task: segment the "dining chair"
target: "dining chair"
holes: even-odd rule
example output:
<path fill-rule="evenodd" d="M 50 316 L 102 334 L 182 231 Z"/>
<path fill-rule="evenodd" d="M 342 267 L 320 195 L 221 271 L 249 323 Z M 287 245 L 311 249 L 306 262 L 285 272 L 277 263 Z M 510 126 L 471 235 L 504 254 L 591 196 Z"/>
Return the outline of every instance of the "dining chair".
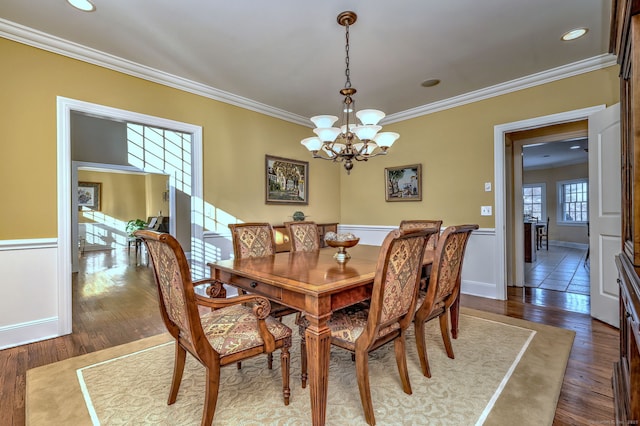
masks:
<path fill-rule="evenodd" d="M 437 245 L 440 236 L 440 232 L 443 221 L 441 220 L 402 220 L 399 226 L 400 229 L 432 229 L 437 231 L 430 236 L 425 252 L 425 257 L 428 256 L 430 251 L 434 251 Z M 422 273 L 421 288 L 426 288 L 430 276 L 431 266 L 431 262 L 427 262 L 423 267 Z"/>
<path fill-rule="evenodd" d="M 206 386 L 202 425 L 210 425 L 214 417 L 218 396 L 221 367 L 265 353 L 270 354 L 280 348 L 284 404 L 289 405 L 290 391 L 289 382 L 291 329 L 271 316 L 269 299 L 256 295 L 242 295 L 230 298 L 212 298 L 195 294 L 194 286 L 204 284 L 222 287 L 222 282 L 210 278 L 192 282 L 190 269 L 185 255 L 178 241 L 169 234 L 146 230 L 135 231 L 136 237 L 142 238 L 151 258 L 158 290 L 161 315 L 167 329 L 175 340 L 174 368 L 168 401 L 169 406 L 176 401 L 188 352 L 204 366 L 206 371 Z M 199 307 L 212 308 L 207 312 L 201 314 Z"/>
<path fill-rule="evenodd" d="M 548 243 L 549 227 L 550 219 L 551 218 L 547 217 L 546 225 L 536 226 L 537 234 L 537 245 L 541 250 L 544 242 L 546 250 L 548 250 Z"/>
<path fill-rule="evenodd" d="M 368 367 L 368 353 L 390 342 L 394 341 L 396 361 L 404 393 L 412 394 L 406 361 L 405 331 L 413 319 L 421 273 L 422 261 L 428 239 L 436 230 L 396 230 L 389 232 L 381 247 L 377 262 L 369 310 L 352 306 L 334 312 L 326 324 L 331 332 L 331 344 L 349 351 L 355 355 L 355 365 L 359 390 L 366 421 L 370 425 L 375 425 L 375 419 L 371 396 Z M 301 342 L 301 356 L 306 359 L 306 345 L 303 338 Z M 301 326 L 300 330 L 303 336 L 305 327 Z M 305 370 L 302 377 L 306 377 Z"/>
<path fill-rule="evenodd" d="M 435 318 L 439 318 L 441 334 L 444 342 L 446 352 L 449 358 L 454 359 L 454 355 L 449 332 L 449 321 L 450 309 L 459 296 L 461 283 L 461 271 L 467 243 L 472 231 L 478 229 L 478 225 L 448 226 L 440 237 L 435 253 L 429 283 L 426 289 L 419 291 L 414 322 L 416 343 L 422 371 L 426 377 L 431 377 L 426 346 L 425 334 L 425 323 Z"/>
<path fill-rule="evenodd" d="M 230 224 L 228 225 L 231 231 L 234 256 L 239 259 L 268 256 L 276 253 L 275 237 L 271 223 L 254 222 L 252 223 Z M 292 308 L 272 301 L 271 304 L 271 315 L 280 320 L 285 316 L 300 312 Z M 272 355 L 268 355 L 268 366 L 271 370 L 273 360 Z M 238 369 L 242 365 L 238 362 Z M 239 293 L 246 294 L 244 290 Z"/>
<path fill-rule="evenodd" d="M 426 250 L 433 250 L 436 248 L 440 234 L 441 227 L 443 222 L 442 220 L 401 220 L 399 227 L 401 230 L 412 229 L 434 229 L 438 231 L 430 236 Z"/>
<path fill-rule="evenodd" d="M 294 221 L 284 223 L 289 234 L 291 245 L 291 251 L 299 251 L 308 252 L 320 250 L 320 238 L 317 224 L 312 221 Z"/>

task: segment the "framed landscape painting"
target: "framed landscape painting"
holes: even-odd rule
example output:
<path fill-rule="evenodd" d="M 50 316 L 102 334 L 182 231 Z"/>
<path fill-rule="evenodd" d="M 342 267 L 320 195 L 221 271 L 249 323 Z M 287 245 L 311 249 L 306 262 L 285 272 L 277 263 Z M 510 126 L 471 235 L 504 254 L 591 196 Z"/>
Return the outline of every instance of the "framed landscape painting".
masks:
<path fill-rule="evenodd" d="M 265 166 L 265 200 L 266 204 L 293 204 L 308 205 L 308 180 L 309 166 L 307 162 L 266 155 Z"/>
<path fill-rule="evenodd" d="M 101 183 L 85 182 L 78 182 L 78 207 L 80 211 L 85 207 L 89 209 L 98 211 L 100 210 L 101 192 Z"/>
<path fill-rule="evenodd" d="M 390 202 L 393 201 L 422 201 L 422 179 L 421 164 L 414 165 L 410 165 L 397 167 L 385 168 L 385 200 Z"/>

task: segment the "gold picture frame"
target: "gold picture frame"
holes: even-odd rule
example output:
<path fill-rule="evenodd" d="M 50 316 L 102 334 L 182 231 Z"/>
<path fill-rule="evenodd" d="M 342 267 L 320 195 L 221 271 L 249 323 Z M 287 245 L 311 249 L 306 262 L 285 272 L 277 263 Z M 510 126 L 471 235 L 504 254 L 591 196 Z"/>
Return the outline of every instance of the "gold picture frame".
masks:
<path fill-rule="evenodd" d="M 293 204 L 304 205 L 308 205 L 309 195 L 309 186 L 308 182 L 309 166 L 308 162 L 267 155 L 265 158 L 265 204 L 276 204 L 289 205 Z"/>
<path fill-rule="evenodd" d="M 101 183 L 91 182 L 78 182 L 78 194 L 77 192 L 78 200 L 78 209 L 82 211 L 84 207 L 85 208 L 96 211 L 100 211 L 101 207 Z"/>
<path fill-rule="evenodd" d="M 385 168 L 385 199 L 387 202 L 406 201 L 422 201 L 422 169 L 421 164 L 410 165 L 395 167 Z"/>

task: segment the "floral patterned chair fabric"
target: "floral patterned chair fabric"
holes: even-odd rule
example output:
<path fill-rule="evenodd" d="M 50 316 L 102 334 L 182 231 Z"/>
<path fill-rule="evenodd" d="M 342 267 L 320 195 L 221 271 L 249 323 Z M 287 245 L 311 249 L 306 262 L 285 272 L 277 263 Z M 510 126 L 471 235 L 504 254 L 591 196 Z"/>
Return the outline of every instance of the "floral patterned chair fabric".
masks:
<path fill-rule="evenodd" d="M 284 222 L 289 234 L 291 241 L 291 251 L 301 251 L 305 252 L 316 251 L 320 249 L 320 240 L 318 228 L 316 223 L 311 221 L 295 221 L 291 222 Z"/>
<path fill-rule="evenodd" d="M 460 292 L 462 264 L 467 243 L 472 231 L 478 229 L 478 225 L 448 226 L 440 238 L 435 254 L 428 285 L 425 291 L 421 290 L 418 296 L 418 301 L 416 305 L 415 328 L 416 343 L 423 373 L 426 377 L 431 377 L 424 334 L 424 324 L 431 319 L 439 318 L 441 332 L 448 357 L 453 359 L 454 355 L 451 343 L 448 320 L 450 307 L 456 300 Z"/>
<path fill-rule="evenodd" d="M 284 403 L 288 406 L 290 394 L 289 379 L 291 335 L 291 329 L 269 315 L 270 303 L 266 298 L 255 295 L 244 295 L 231 298 L 213 298 L 197 295 L 194 291 L 194 285 L 209 284 L 219 288 L 211 293 L 218 293 L 223 283 L 209 279 L 192 282 L 190 268 L 180 244 L 169 234 L 145 230 L 135 231 L 135 236 L 143 239 L 151 258 L 158 290 L 161 315 L 166 327 L 175 340 L 175 356 L 173 376 L 168 403 L 173 404 L 177 399 L 187 351 L 206 368 L 206 388 L 202 424 L 207 425 L 212 423 L 216 407 L 221 366 L 280 349 L 281 359 Z M 200 315 L 199 306 L 211 308 L 208 312 Z"/>
<path fill-rule="evenodd" d="M 428 238 L 436 231 L 414 229 L 405 231 L 395 230 L 389 233 L 382 244 L 377 264 L 369 309 L 360 309 L 357 305 L 334 312 L 327 324 L 331 331 L 331 343 L 354 353 L 360 394 L 367 423 L 373 425 L 375 421 L 368 376 L 368 353 L 394 340 L 397 366 L 400 374 L 404 392 L 411 395 L 411 388 L 407 370 L 405 348 L 405 333 L 414 316 L 423 257 Z M 306 346 L 303 338 L 301 347 L 303 360 L 306 357 Z M 303 379 L 307 372 L 303 371 Z"/>

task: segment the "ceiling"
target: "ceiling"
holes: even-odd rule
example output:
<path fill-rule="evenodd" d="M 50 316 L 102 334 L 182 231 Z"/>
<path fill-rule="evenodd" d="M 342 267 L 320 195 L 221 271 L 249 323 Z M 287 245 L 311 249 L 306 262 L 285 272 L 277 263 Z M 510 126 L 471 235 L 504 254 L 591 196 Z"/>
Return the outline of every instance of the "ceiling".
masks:
<path fill-rule="evenodd" d="M 311 4 L 299 0 L 255 1 L 186 0 L 174 1 L 134 2 L 127 0 L 93 0 L 97 11 L 90 13 L 78 11 L 64 1 L 32 2 L 21 0 L 1 0 L 0 5 L 0 36 L 52 46 L 95 62 L 97 58 L 152 77 L 162 74 L 163 80 L 188 82 L 204 92 L 210 89 L 218 99 L 252 103 L 297 122 L 311 125 L 307 118 L 319 114 L 338 115 L 341 98 L 338 92 L 345 84 L 345 29 L 335 21 L 340 12 L 351 9 L 358 14 L 357 22 L 350 27 L 350 74 L 358 109 L 375 108 L 385 111 L 390 119 L 416 114 L 492 93 L 524 87 L 537 81 L 592 69 L 614 61 L 608 53 L 610 0 L 488 0 L 480 3 L 475 0 L 438 1 L 434 0 L 369 1 L 327 0 Z M 584 139 L 524 147 L 524 169 L 535 169 L 587 162 L 586 143 Z M 587 27 L 589 31 L 585 37 L 571 42 L 560 41 L 562 33 L 577 27 Z M 434 87 L 422 87 L 421 82 L 437 78 L 442 82 Z M 582 143 L 581 149 L 568 149 Z"/>
<path fill-rule="evenodd" d="M 588 139 L 583 137 L 557 141 L 553 142 L 528 145 L 523 146 L 523 169 L 528 170 L 541 169 L 587 163 L 588 161 Z"/>
<path fill-rule="evenodd" d="M 598 64 L 613 61 L 607 54 L 611 0 L 455 0 L 406 0 L 395 2 L 384 0 L 263 1 L 193 0 L 170 1 L 92 0 L 98 9 L 91 13 L 77 11 L 63 0 L 47 1 L 1 0 L 0 5 L 0 36 L 20 41 L 35 40 L 35 45 L 56 46 L 53 51 L 83 51 L 86 57 L 138 67 L 146 75 L 168 77 L 213 91 L 219 98 L 244 99 L 298 118 L 306 123 L 308 117 L 320 114 L 338 114 L 341 98 L 338 92 L 345 84 L 345 32 L 335 19 L 341 11 L 354 10 L 359 18 L 350 28 L 350 74 L 358 109 L 375 108 L 387 112 L 387 123 L 407 113 L 454 99 L 461 101 L 471 94 L 481 95 L 492 88 L 511 90 L 527 86 L 541 73 L 552 78 L 598 68 Z M 586 36 L 570 43 L 559 40 L 565 31 L 582 26 L 590 28 Z M 441 84 L 429 89 L 420 84 L 429 79 L 441 79 Z"/>

